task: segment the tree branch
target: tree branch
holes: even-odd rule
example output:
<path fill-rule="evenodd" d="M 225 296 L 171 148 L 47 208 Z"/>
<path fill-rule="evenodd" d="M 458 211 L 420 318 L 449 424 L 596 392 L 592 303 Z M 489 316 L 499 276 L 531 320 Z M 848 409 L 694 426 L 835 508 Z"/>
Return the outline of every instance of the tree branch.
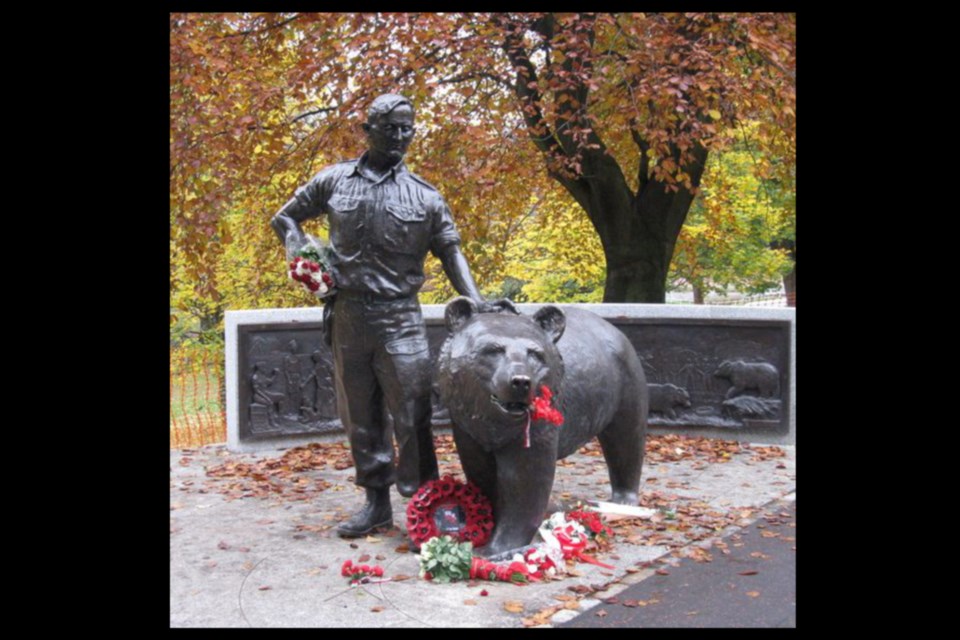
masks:
<path fill-rule="evenodd" d="M 492 73 L 479 72 L 475 73 L 470 73 L 453 76 L 439 80 L 439 84 L 456 83 L 476 79 L 483 78 L 492 80 L 512 91 L 516 91 L 516 86 L 508 81 Z"/>
<path fill-rule="evenodd" d="M 649 179 L 649 154 L 650 144 L 631 126 L 631 135 L 634 141 L 637 145 L 640 151 L 640 160 L 638 170 L 638 194 L 643 190 Z"/>
<path fill-rule="evenodd" d="M 290 121 L 290 125 L 304 118 L 321 113 L 329 112 L 334 111 L 340 107 L 338 105 L 333 107 L 321 108 L 314 110 L 306 112 L 297 116 Z"/>
<path fill-rule="evenodd" d="M 547 154 L 564 154 L 544 118 L 543 113 L 538 104 L 542 99 L 540 92 L 535 88 L 537 81 L 537 73 L 523 47 L 522 36 L 515 23 L 497 24 L 505 29 L 506 35 L 502 46 L 513 67 L 527 71 L 525 73 L 517 72 L 517 80 L 514 86 L 515 93 L 523 106 L 521 110 L 531 138 L 539 150 Z M 503 17 L 494 14 L 493 19 L 496 23 L 500 23 Z M 545 131 L 546 133 L 542 138 L 535 135 L 534 131 Z"/>
<path fill-rule="evenodd" d="M 290 18 L 268 26 L 261 29 L 255 29 L 247 30 L 221 36 L 223 38 L 227 38 L 250 35 L 261 33 L 263 33 L 270 30 L 279 28 L 297 19 L 299 14 Z"/>

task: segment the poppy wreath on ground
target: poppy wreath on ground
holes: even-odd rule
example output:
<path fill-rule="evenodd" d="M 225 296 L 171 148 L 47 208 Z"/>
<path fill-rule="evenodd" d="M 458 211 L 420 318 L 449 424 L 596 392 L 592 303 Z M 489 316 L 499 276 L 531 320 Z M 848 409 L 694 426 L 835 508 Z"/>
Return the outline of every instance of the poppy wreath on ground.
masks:
<path fill-rule="evenodd" d="M 442 535 L 449 535 L 462 542 L 471 542 L 475 548 L 486 544 L 494 527 L 492 507 L 488 498 L 472 483 L 462 483 L 449 475 L 423 484 L 407 505 L 407 529 L 411 540 L 418 548 L 432 538 Z"/>

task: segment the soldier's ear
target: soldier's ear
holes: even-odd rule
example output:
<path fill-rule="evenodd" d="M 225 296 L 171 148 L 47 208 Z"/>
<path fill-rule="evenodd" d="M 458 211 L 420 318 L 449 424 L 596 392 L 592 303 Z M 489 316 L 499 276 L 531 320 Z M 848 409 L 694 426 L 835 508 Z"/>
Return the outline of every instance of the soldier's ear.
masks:
<path fill-rule="evenodd" d="M 565 315 L 562 310 L 552 305 L 548 305 L 543 307 L 534 314 L 533 318 L 551 338 L 553 342 L 557 342 L 563 335 L 565 328 Z"/>
<path fill-rule="evenodd" d="M 471 298 L 460 296 L 449 302 L 445 310 L 445 322 L 448 332 L 452 333 L 459 329 L 470 317 L 477 313 L 478 309 L 477 305 Z"/>

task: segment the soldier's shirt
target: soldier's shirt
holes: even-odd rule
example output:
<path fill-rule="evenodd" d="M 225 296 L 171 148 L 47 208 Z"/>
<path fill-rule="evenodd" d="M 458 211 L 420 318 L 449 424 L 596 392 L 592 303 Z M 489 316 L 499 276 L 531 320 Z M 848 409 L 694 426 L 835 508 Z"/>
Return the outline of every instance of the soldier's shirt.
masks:
<path fill-rule="evenodd" d="M 402 160 L 378 180 L 365 170 L 367 153 L 358 159 L 336 164 L 324 169 L 298 190 L 281 211 L 299 221 L 328 214 L 334 276 L 340 289 L 391 299 L 417 294 L 424 281 L 423 264 L 428 250 L 438 257 L 448 246 L 461 243 L 450 212 L 441 194 L 431 185 L 405 168 Z"/>

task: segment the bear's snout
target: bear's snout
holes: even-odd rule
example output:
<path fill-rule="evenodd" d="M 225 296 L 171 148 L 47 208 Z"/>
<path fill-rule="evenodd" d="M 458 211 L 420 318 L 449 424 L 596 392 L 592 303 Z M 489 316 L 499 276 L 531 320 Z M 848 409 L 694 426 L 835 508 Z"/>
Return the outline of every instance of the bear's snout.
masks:
<path fill-rule="evenodd" d="M 525 396 L 528 394 L 531 387 L 531 381 L 528 375 L 514 375 L 511 380 L 511 387 L 514 392 Z"/>

